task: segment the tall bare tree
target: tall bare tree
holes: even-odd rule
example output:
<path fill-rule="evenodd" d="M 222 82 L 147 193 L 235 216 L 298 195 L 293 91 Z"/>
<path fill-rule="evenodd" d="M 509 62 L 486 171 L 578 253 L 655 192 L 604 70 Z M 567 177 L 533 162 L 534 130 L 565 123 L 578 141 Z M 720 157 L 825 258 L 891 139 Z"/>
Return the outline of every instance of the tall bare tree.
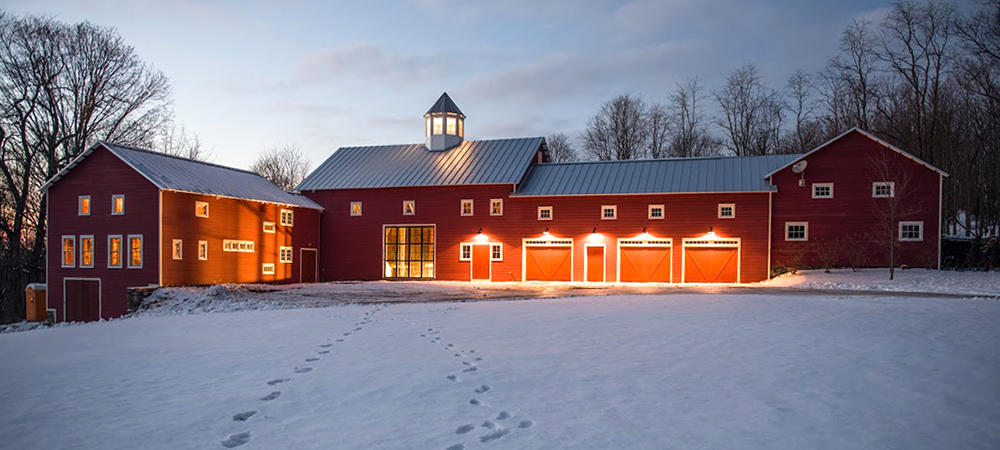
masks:
<path fill-rule="evenodd" d="M 811 150 L 823 142 L 825 135 L 821 122 L 814 117 L 817 106 L 814 96 L 816 88 L 812 76 L 802 70 L 798 70 L 789 77 L 786 87 L 786 109 L 794 118 L 793 128 L 787 131 L 781 146 L 781 153 L 797 153 Z"/>
<path fill-rule="evenodd" d="M 670 97 L 667 112 L 670 118 L 669 137 L 669 156 L 676 157 L 690 157 L 705 156 L 717 153 L 720 143 L 711 133 L 708 128 L 708 124 L 702 109 L 702 102 L 708 97 L 703 93 L 703 88 L 698 77 L 693 77 L 682 83 L 678 83 Z"/>
<path fill-rule="evenodd" d="M 830 60 L 828 74 L 833 80 L 838 89 L 829 89 L 828 94 L 843 95 L 839 100 L 828 99 L 828 102 L 843 101 L 849 115 L 841 116 L 841 123 L 837 124 L 837 128 L 846 129 L 855 126 L 870 130 L 870 119 L 875 110 L 878 96 L 877 64 L 878 60 L 876 37 L 871 22 L 862 18 L 852 22 L 843 32 L 840 39 L 840 54 Z"/>
<path fill-rule="evenodd" d="M 646 112 L 647 108 L 645 100 L 640 96 L 626 93 L 618 96 L 604 103 L 597 114 L 591 118 L 583 134 L 584 148 L 587 157 L 597 160 L 622 160 L 641 159 L 644 155 L 649 134 L 649 130 Z"/>
<path fill-rule="evenodd" d="M 646 154 L 649 158 L 656 159 L 667 157 L 670 153 L 670 118 L 667 110 L 661 103 L 651 103 L 646 111 L 646 124 L 648 128 L 648 141 Z"/>
<path fill-rule="evenodd" d="M 576 150 L 573 148 L 567 135 L 563 133 L 556 133 L 548 136 L 547 141 L 550 158 L 554 162 L 568 162 L 578 160 L 578 156 Z"/>
<path fill-rule="evenodd" d="M 309 172 L 310 162 L 298 146 L 291 143 L 279 146 L 271 147 L 262 151 L 249 168 L 254 172 L 266 178 L 279 187 L 287 191 L 291 191 L 306 178 Z"/>
<path fill-rule="evenodd" d="M 172 124 L 169 126 L 165 126 L 157 136 L 152 148 L 163 153 L 199 161 L 209 161 L 212 157 L 212 152 L 202 147 L 199 137 L 196 133 L 188 133 L 185 127 Z"/>
<path fill-rule="evenodd" d="M 725 142 L 726 148 L 736 156 L 766 155 L 776 153 L 779 145 L 783 112 L 783 107 L 777 92 L 767 87 L 753 64 L 747 63 L 738 68 L 727 77 L 725 85 L 714 94 L 723 114 L 715 122 L 724 130 L 727 138 Z"/>
<path fill-rule="evenodd" d="M 913 193 L 915 187 L 909 171 L 905 170 L 900 163 L 894 152 L 879 151 L 873 153 L 870 157 L 871 172 L 874 178 L 880 182 L 888 183 L 889 187 L 880 196 L 872 195 L 877 219 L 871 225 L 872 240 L 876 246 L 882 248 L 886 253 L 890 279 L 894 279 L 895 267 L 897 263 L 899 250 L 901 245 L 900 222 L 911 218 L 916 214 L 925 209 L 925 202 L 922 197 Z"/>

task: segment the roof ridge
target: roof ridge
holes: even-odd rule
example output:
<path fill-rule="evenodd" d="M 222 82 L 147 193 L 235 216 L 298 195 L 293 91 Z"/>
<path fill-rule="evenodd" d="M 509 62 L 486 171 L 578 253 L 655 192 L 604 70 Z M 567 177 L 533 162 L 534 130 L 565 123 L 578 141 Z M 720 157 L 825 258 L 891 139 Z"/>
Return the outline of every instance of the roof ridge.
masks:
<path fill-rule="evenodd" d="M 742 156 L 715 156 L 685 157 L 646 159 L 616 160 L 594 161 L 570 161 L 546 163 L 540 164 L 545 166 L 560 165 L 573 165 L 596 164 L 623 163 L 656 162 L 688 161 L 697 160 L 726 159 L 754 158 L 773 157 L 798 157 L 803 155 L 797 153 L 795 154 L 752 155 Z"/>
<path fill-rule="evenodd" d="M 347 149 L 360 149 L 367 148 L 390 147 L 419 146 L 425 146 L 424 141 L 419 143 L 382 144 L 340 147 L 336 150 Z M 467 140 L 463 140 L 461 144 L 460 144 L 447 150 L 458 148 L 466 143 L 488 142 L 495 141 L 523 140 L 536 139 L 546 139 L 542 136 L 526 136 L 528 137 L 504 138 L 487 139 Z"/>
<path fill-rule="evenodd" d="M 175 159 L 188 162 L 210 166 L 260 176 L 262 175 L 250 170 L 237 168 L 216 163 L 204 161 L 201 161 L 190 158 L 165 153 L 149 149 L 142 148 L 130 145 L 111 142 L 110 141 L 98 140 L 97 142 L 103 145 L 119 147 L 126 149 Z"/>

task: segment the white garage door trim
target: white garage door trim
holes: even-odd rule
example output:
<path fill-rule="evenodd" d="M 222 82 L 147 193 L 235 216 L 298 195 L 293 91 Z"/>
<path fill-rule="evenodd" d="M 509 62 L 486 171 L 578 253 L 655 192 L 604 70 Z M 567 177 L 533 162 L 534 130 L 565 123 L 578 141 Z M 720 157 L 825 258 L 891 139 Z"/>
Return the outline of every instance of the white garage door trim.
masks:
<path fill-rule="evenodd" d="M 526 282 L 526 266 L 527 252 L 529 247 L 543 248 L 546 247 L 569 247 L 571 251 L 570 258 L 571 265 L 570 272 L 570 282 L 574 281 L 573 277 L 575 256 L 574 253 L 574 239 L 530 239 L 524 238 L 522 241 L 522 249 L 521 256 L 522 262 L 521 266 L 522 282 Z"/>
<path fill-rule="evenodd" d="M 671 249 L 670 262 L 670 275 L 669 282 L 673 284 L 673 273 L 672 266 L 673 262 L 672 245 L 672 238 L 647 238 L 643 239 L 633 238 L 617 238 L 617 245 L 616 282 L 621 282 L 621 266 L 622 256 L 621 251 L 623 247 L 665 247 Z"/>
<path fill-rule="evenodd" d="M 682 258 L 682 276 L 681 283 L 686 283 L 686 252 L 689 247 L 697 248 L 714 247 L 735 247 L 737 250 L 737 284 L 741 284 L 742 255 L 741 242 L 741 238 L 718 238 L 712 239 L 684 238 L 682 244 L 683 249 Z"/>

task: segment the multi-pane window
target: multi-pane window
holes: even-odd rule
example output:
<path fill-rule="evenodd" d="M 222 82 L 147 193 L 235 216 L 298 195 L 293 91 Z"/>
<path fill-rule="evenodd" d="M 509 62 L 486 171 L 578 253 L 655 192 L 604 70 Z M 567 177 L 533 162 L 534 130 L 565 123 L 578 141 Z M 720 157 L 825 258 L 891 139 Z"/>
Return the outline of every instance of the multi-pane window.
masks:
<path fill-rule="evenodd" d="M 808 222 L 786 222 L 785 227 L 785 241 L 808 241 Z"/>
<path fill-rule="evenodd" d="M 649 205 L 648 210 L 648 219 L 664 219 L 664 205 Z"/>
<path fill-rule="evenodd" d="M 503 216 L 503 199 L 491 199 L 490 204 L 490 216 Z"/>
<path fill-rule="evenodd" d="M 108 268 L 122 268 L 122 263 L 123 252 L 122 243 L 122 236 L 118 235 L 113 235 L 108 237 Z"/>
<path fill-rule="evenodd" d="M 735 204 L 718 204 L 718 218 L 735 218 Z"/>
<path fill-rule="evenodd" d="M 408 201 L 403 201 L 403 215 L 414 215 L 415 213 L 415 201 L 410 200 Z"/>
<path fill-rule="evenodd" d="M 875 198 L 883 198 L 894 197 L 894 182 L 874 182 L 872 189 L 872 196 Z"/>
<path fill-rule="evenodd" d="M 143 260 L 142 235 L 128 235 L 129 243 L 129 255 L 128 268 L 142 268 Z"/>
<path fill-rule="evenodd" d="M 472 244 L 460 244 L 460 254 L 459 261 L 470 261 L 472 252 Z"/>
<path fill-rule="evenodd" d="M 263 232 L 266 233 L 276 233 L 276 224 L 273 222 L 264 221 L 266 222 L 263 222 Z"/>
<path fill-rule="evenodd" d="M 460 205 L 460 212 L 461 216 L 472 216 L 474 213 L 474 201 L 471 199 L 462 199 Z"/>
<path fill-rule="evenodd" d="M 293 247 L 283 247 L 285 246 L 279 248 L 279 262 L 284 263 L 293 263 Z"/>
<path fill-rule="evenodd" d="M 280 224 L 283 226 L 293 226 L 293 210 L 281 209 L 280 212 Z"/>
<path fill-rule="evenodd" d="M 89 216 L 91 212 L 91 200 L 90 196 L 79 196 L 78 201 L 78 215 L 85 216 Z"/>
<path fill-rule="evenodd" d="M 502 244 L 496 243 L 498 244 L 491 244 L 491 261 L 502 261 L 503 257 Z"/>
<path fill-rule="evenodd" d="M 434 278 L 435 239 L 433 226 L 386 226 L 384 237 L 384 277 L 389 278 Z"/>
<path fill-rule="evenodd" d="M 183 245 L 182 240 L 178 239 L 172 239 L 172 258 L 175 260 L 183 260 Z"/>
<path fill-rule="evenodd" d="M 617 218 L 617 205 L 605 205 L 601 207 L 601 220 L 612 220 Z"/>
<path fill-rule="evenodd" d="M 553 212 L 553 207 L 549 206 L 543 206 L 538 208 L 537 216 L 538 220 L 552 220 Z"/>
<path fill-rule="evenodd" d="M 80 236 L 80 268 L 90 268 L 94 267 L 94 240 L 93 236 Z"/>
<path fill-rule="evenodd" d="M 833 198 L 833 183 L 814 183 L 812 186 L 812 198 Z"/>
<path fill-rule="evenodd" d="M 209 204 L 206 202 L 199 202 L 195 201 L 195 216 L 202 218 L 209 218 Z"/>
<path fill-rule="evenodd" d="M 353 216 L 362 216 L 362 202 L 351 202 L 350 205 L 350 215 Z"/>
<path fill-rule="evenodd" d="M 439 135 L 443 133 L 444 117 L 433 117 L 433 134 Z"/>
<path fill-rule="evenodd" d="M 203 240 L 198 242 L 198 260 L 208 260 L 208 241 Z"/>
<path fill-rule="evenodd" d="M 124 215 L 125 211 L 125 195 L 112 195 L 112 215 Z"/>
<path fill-rule="evenodd" d="M 255 241 L 241 240 L 223 240 L 223 251 L 228 252 L 238 252 L 253 253 L 255 250 Z"/>
<path fill-rule="evenodd" d="M 899 241 L 923 241 L 923 221 L 904 221 L 899 223 Z"/>
<path fill-rule="evenodd" d="M 266 263 L 262 264 L 262 274 L 267 275 L 274 275 L 275 273 L 275 264 L 273 263 Z"/>
<path fill-rule="evenodd" d="M 62 267 L 74 267 L 75 265 L 76 250 L 75 243 L 75 236 L 63 236 L 62 239 L 63 244 L 62 247 L 63 254 L 62 259 Z"/>

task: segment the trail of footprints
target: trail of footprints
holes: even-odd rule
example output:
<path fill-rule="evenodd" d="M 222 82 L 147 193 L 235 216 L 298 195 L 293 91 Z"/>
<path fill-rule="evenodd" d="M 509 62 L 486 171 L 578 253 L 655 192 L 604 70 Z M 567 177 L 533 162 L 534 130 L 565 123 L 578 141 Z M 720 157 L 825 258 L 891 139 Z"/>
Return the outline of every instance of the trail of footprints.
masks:
<path fill-rule="evenodd" d="M 500 410 L 495 417 L 491 415 L 479 425 L 472 423 L 460 425 L 454 430 L 456 435 L 463 436 L 481 428 L 484 434 L 477 437 L 481 443 L 490 443 L 502 438 L 515 430 L 524 430 L 532 427 L 534 423 L 530 420 L 513 420 L 513 414 L 504 410 Z M 426 333 L 421 333 L 420 337 L 425 339 L 432 344 L 438 345 L 446 351 L 453 352 L 453 356 L 461 359 L 462 365 L 459 374 L 451 374 L 444 377 L 449 381 L 457 383 L 463 383 L 461 376 L 475 376 L 479 370 L 477 363 L 484 361 L 482 357 L 477 355 L 475 350 L 457 351 L 455 345 L 451 343 L 444 343 L 439 331 L 434 328 L 427 328 Z M 479 397 L 493 390 L 492 386 L 485 384 L 481 384 L 471 391 L 478 396 L 469 399 L 468 404 L 474 407 L 487 408 L 494 408 Z M 458 443 L 446 448 L 445 450 L 465 450 L 466 444 Z"/>
<path fill-rule="evenodd" d="M 221 441 L 221 445 L 226 448 L 233 448 L 241 446 L 249 442 L 253 435 L 249 430 L 237 433 L 231 434 Z M 355 324 L 352 332 L 342 333 L 343 338 L 337 338 L 335 342 L 344 342 L 346 337 L 355 332 L 361 331 L 364 326 L 372 322 L 375 314 L 387 306 L 381 303 L 365 313 L 365 318 Z M 232 415 L 232 422 L 246 422 L 258 414 L 258 410 L 249 410 Z M 275 390 L 259 398 L 259 402 L 269 402 L 278 399 L 282 391 Z M 291 381 L 291 377 L 273 379 L 266 382 L 266 386 L 273 387 Z M 326 355 L 331 353 L 332 343 L 319 344 L 318 355 Z M 313 371 L 313 367 L 307 366 L 295 366 L 292 371 L 295 374 L 304 374 Z M 305 363 L 311 363 L 319 361 L 320 357 L 305 358 Z"/>

